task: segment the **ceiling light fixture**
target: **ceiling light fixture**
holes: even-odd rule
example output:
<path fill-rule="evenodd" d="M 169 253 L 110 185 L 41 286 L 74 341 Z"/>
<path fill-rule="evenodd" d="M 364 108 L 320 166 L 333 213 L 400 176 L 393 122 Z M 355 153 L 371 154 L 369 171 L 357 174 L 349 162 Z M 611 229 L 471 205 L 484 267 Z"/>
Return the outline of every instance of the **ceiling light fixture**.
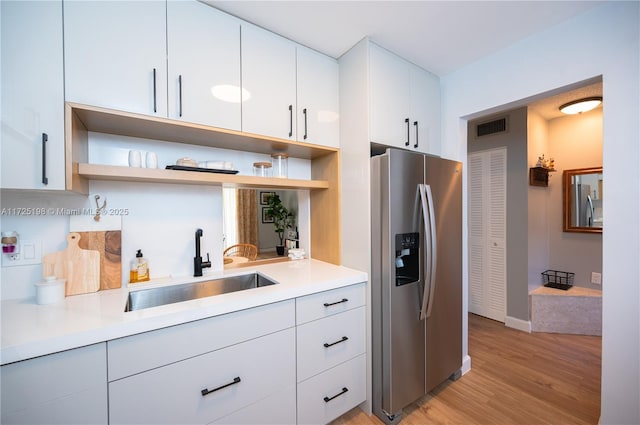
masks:
<path fill-rule="evenodd" d="M 602 102 L 602 97 L 595 96 L 597 97 L 590 97 L 577 100 L 564 104 L 558 108 L 560 111 L 566 114 L 578 114 L 589 111 L 599 106 Z"/>

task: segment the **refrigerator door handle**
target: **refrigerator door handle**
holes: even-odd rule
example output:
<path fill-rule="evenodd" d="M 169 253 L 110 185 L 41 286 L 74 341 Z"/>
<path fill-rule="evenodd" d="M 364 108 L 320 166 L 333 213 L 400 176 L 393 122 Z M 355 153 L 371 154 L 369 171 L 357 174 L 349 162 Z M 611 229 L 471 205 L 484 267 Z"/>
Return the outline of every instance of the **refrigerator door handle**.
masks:
<path fill-rule="evenodd" d="M 425 282 L 420 315 L 420 321 L 430 317 L 434 299 L 437 256 L 436 227 L 432 193 L 429 185 L 420 184 L 418 186 L 421 202 L 425 233 L 425 266 L 426 270 L 425 275 Z"/>

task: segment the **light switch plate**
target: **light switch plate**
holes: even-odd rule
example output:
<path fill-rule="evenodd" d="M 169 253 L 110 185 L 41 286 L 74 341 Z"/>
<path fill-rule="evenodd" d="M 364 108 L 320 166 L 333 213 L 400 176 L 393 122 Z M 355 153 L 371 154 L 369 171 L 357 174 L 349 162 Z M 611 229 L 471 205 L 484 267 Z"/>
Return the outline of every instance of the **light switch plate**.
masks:
<path fill-rule="evenodd" d="M 597 285 L 601 285 L 601 273 L 595 272 L 591 272 L 591 283 Z"/>
<path fill-rule="evenodd" d="M 29 265 L 36 265 L 42 263 L 42 241 L 19 240 L 19 248 L 17 253 L 9 254 L 4 253 L 1 255 L 2 259 L 2 267 L 22 266 Z"/>

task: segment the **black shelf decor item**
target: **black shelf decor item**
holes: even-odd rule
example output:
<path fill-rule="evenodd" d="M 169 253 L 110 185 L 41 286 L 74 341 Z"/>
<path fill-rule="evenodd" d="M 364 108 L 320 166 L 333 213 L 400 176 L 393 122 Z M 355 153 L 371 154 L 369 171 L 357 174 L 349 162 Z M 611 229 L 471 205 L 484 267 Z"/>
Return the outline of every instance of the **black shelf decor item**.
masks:
<path fill-rule="evenodd" d="M 173 170 L 186 171 L 205 172 L 209 173 L 230 174 L 236 174 L 240 171 L 236 170 L 207 168 L 198 167 L 194 167 L 175 165 L 167 165 L 164 169 Z"/>
<path fill-rule="evenodd" d="M 545 270 L 542 274 L 544 286 L 563 290 L 567 290 L 573 286 L 574 279 L 575 273 L 561 271 L 551 270 Z"/>

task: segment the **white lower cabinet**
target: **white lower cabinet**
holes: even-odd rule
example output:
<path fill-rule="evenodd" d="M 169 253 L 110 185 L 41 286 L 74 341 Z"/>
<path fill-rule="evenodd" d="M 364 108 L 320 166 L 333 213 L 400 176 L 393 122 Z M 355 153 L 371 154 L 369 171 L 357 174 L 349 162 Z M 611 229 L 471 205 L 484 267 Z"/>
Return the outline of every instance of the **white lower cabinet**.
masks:
<path fill-rule="evenodd" d="M 213 422 L 213 424 L 224 425 L 245 425 L 249 424 L 272 425 L 287 425 L 296 423 L 296 385 L 291 386 L 240 410 Z"/>
<path fill-rule="evenodd" d="M 2 366 L 1 380 L 2 424 L 295 424 L 327 423 L 366 400 L 365 283 L 345 287 L 173 326 Z"/>
<path fill-rule="evenodd" d="M 366 399 L 366 356 L 363 354 L 302 382 L 298 383 L 297 424 L 325 424 L 344 414 L 362 402 Z"/>
<path fill-rule="evenodd" d="M 295 330 L 291 328 L 222 349 L 109 383 L 109 400 L 110 424 L 207 424 L 293 386 L 295 382 Z M 264 422 L 263 411 L 259 411 L 258 416 L 246 419 L 258 423 Z M 291 410 L 291 415 L 295 410 L 295 405 L 278 407 Z"/>
<path fill-rule="evenodd" d="M 298 353 L 297 370 L 297 378 L 299 382 L 346 361 L 365 352 L 365 308 L 362 307 L 320 320 L 314 321 L 297 327 L 297 349 Z"/>
<path fill-rule="evenodd" d="M 296 299 L 297 371 L 297 424 L 326 424 L 366 400 L 366 336 L 365 283 L 318 293 Z"/>
<path fill-rule="evenodd" d="M 105 344 L 101 343 L 84 347 L 35 358 L 2 366 L 1 371 L 1 399 L 2 413 L 0 424 L 107 424 L 107 385 L 106 352 Z"/>

